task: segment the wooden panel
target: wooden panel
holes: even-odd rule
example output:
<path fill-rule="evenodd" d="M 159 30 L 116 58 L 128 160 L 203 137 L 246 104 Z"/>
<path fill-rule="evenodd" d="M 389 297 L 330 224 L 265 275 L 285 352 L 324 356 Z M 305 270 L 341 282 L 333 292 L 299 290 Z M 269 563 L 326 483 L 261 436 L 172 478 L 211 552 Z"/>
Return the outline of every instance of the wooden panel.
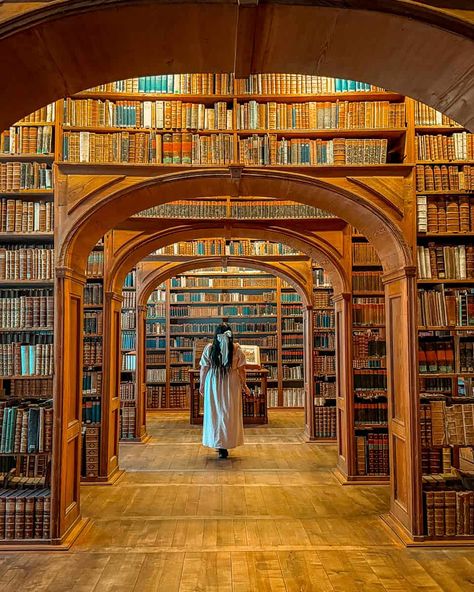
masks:
<path fill-rule="evenodd" d="M 403 383 L 402 374 L 404 370 L 403 359 L 403 350 L 404 346 L 403 341 L 404 333 L 400 330 L 403 317 L 401 295 L 389 297 L 389 304 L 390 330 L 389 334 L 391 358 L 391 365 L 388 378 L 390 383 L 391 407 L 392 418 L 396 419 L 404 423 L 406 415 L 406 410 L 405 399 L 406 393 L 402 392 L 403 388 Z"/>

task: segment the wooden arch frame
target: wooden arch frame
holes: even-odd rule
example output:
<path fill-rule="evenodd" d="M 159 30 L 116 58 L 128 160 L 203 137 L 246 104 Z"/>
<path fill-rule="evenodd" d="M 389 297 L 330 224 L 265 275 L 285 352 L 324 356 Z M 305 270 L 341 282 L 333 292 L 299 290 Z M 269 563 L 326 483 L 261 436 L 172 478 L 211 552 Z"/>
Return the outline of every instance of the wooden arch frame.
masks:
<path fill-rule="evenodd" d="M 0 25 L 0 56 L 4 87 L 9 90 L 0 96 L 0 128 L 5 129 L 19 118 L 49 102 L 104 82 L 157 72 L 235 72 L 242 77 L 252 72 L 296 72 L 334 76 L 363 80 L 417 98 L 450 115 L 465 126 L 474 128 L 474 116 L 471 108 L 474 90 L 469 81 L 473 66 L 473 26 L 468 15 L 462 19 L 460 11 L 440 10 L 427 4 L 405 0 L 351 0 L 350 5 L 344 0 L 314 0 L 310 3 L 292 4 L 275 0 L 261 4 L 240 4 L 232 2 L 154 2 L 143 0 L 70 0 L 47 3 L 21 3 L 8 11 Z"/>
<path fill-rule="evenodd" d="M 146 433 L 146 398 L 144 381 L 145 366 L 146 305 L 149 297 L 157 285 L 174 276 L 189 270 L 198 269 L 222 265 L 224 258 L 228 265 L 262 270 L 281 278 L 291 284 L 301 297 L 303 306 L 304 343 L 305 411 L 305 431 L 306 437 L 309 441 L 313 430 L 314 416 L 312 403 L 313 383 L 313 334 L 311 266 L 307 264 L 305 270 L 292 267 L 290 263 L 284 265 L 276 262 L 264 262 L 251 257 L 228 256 L 224 257 L 217 256 L 211 257 L 194 257 L 187 262 L 164 262 L 160 263 L 144 261 L 138 273 L 141 288 L 137 293 L 137 361 L 136 382 L 138 427 L 143 437 Z"/>
<path fill-rule="evenodd" d="M 56 405 L 58 420 L 55 434 L 56 456 L 55 469 L 62 475 L 69 475 L 66 479 L 56 477 L 53 481 L 53 496 L 57 510 L 53 525 L 60 538 L 80 519 L 79 490 L 79 473 L 81 388 L 76 377 L 81 358 L 82 300 L 86 257 L 98 238 L 111 228 L 129 220 L 130 216 L 155 204 L 184 199 L 229 195 L 274 197 L 309 204 L 332 212 L 354 225 L 371 240 L 383 264 L 387 315 L 387 330 L 390 460 L 392 466 L 390 521 L 394 528 L 412 538 L 422 534 L 422 504 L 416 362 L 416 284 L 411 245 L 411 219 L 404 216 L 406 207 L 410 207 L 411 180 L 401 164 L 398 177 L 390 168 L 387 179 L 361 177 L 344 170 L 339 178 L 332 169 L 326 177 L 323 172 L 291 173 L 286 170 L 239 167 L 160 171 L 161 175 L 138 168 L 127 177 L 112 168 L 95 175 L 93 167 L 84 174 L 67 175 L 64 170 L 59 173 L 59 219 L 57 239 L 59 258 L 56 287 L 59 313 L 56 317 Z M 336 298 L 336 340 L 339 353 L 337 373 L 348 384 L 349 378 L 343 375 L 351 360 L 351 332 L 349 323 L 351 298 L 349 292 L 341 292 Z M 104 296 L 110 315 L 104 349 L 117 342 L 120 331 L 120 297 L 115 291 L 107 291 Z M 338 465 L 341 474 L 347 474 L 347 438 L 351 437 L 347 431 L 339 440 Z M 118 378 L 115 374 L 103 389 L 116 395 L 113 405 L 118 409 Z M 338 396 L 338 414 L 345 414 L 345 401 Z M 119 352 L 108 353 L 118 366 Z M 116 435 L 109 428 L 109 442 L 117 441 Z M 117 458 L 117 452 L 111 444 L 109 452 Z"/>

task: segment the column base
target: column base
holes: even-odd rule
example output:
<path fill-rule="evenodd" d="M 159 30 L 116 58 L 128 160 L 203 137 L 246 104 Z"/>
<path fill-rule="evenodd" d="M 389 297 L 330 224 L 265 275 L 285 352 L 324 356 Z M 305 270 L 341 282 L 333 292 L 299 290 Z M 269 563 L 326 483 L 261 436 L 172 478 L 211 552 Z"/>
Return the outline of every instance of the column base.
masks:
<path fill-rule="evenodd" d="M 376 475 L 372 476 L 368 475 L 347 475 L 342 472 L 339 468 L 335 468 L 332 472 L 341 485 L 346 486 L 352 486 L 357 485 L 361 486 L 384 485 L 389 485 L 390 481 L 390 476 L 380 476 Z"/>
<path fill-rule="evenodd" d="M 81 486 L 93 486 L 98 485 L 107 486 L 116 484 L 123 475 L 124 475 L 125 471 L 118 468 L 118 467 L 108 476 L 103 476 L 87 478 L 81 478 Z"/>
<path fill-rule="evenodd" d="M 80 518 L 76 523 L 62 539 L 40 540 L 10 541 L 10 542 L 0 543 L 0 553 L 6 552 L 31 551 L 45 551 L 49 552 L 54 551 L 66 551 L 70 549 L 79 536 L 86 528 L 90 527 L 92 523 L 90 518 Z"/>
<path fill-rule="evenodd" d="M 151 439 L 150 435 L 146 433 L 145 432 L 142 436 L 138 436 L 133 438 L 125 439 L 119 439 L 119 443 L 122 444 L 144 444 L 148 443 Z"/>
<path fill-rule="evenodd" d="M 407 531 L 405 527 L 391 513 L 380 516 L 383 523 L 390 532 L 395 535 L 402 544 L 407 547 L 439 547 L 443 548 L 450 547 L 474 547 L 474 536 L 465 535 L 461 535 L 453 537 L 429 537 L 422 535 L 413 535 Z"/>

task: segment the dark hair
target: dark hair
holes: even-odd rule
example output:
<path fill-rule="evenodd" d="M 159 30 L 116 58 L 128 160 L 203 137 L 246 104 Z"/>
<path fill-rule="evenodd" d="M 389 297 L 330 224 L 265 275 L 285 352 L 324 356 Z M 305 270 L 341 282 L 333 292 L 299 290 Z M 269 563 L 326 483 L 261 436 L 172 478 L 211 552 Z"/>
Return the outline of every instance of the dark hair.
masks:
<path fill-rule="evenodd" d="M 227 372 L 232 367 L 233 355 L 233 334 L 229 339 L 229 348 L 227 364 L 223 365 L 220 345 L 217 336 L 228 331 L 232 332 L 231 327 L 227 323 L 223 322 L 216 327 L 212 344 L 211 346 L 209 355 L 211 367 Z"/>

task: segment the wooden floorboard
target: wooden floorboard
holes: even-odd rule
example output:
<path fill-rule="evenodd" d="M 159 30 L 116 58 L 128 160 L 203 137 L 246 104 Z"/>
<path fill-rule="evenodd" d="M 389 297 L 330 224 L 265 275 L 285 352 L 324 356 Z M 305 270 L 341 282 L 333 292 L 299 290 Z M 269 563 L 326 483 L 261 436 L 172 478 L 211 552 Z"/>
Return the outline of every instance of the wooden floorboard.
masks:
<path fill-rule="evenodd" d="M 465 592 L 474 591 L 474 552 L 469 549 L 404 549 L 378 518 L 388 507 L 388 486 L 342 487 L 332 473 L 336 458 L 336 445 L 307 444 L 303 440 L 303 413 L 299 411 L 271 412 L 269 425 L 245 428 L 246 445 L 232 451 L 228 460 L 218 460 L 215 451 L 200 446 L 201 427 L 189 425 L 184 413 L 149 414 L 150 441 L 142 445 L 121 445 L 120 463 L 126 473 L 115 486 L 83 486 L 82 491 L 82 511 L 93 520 L 68 553 L 0 553 L 0 592 L 7 592 L 261 592 Z"/>

